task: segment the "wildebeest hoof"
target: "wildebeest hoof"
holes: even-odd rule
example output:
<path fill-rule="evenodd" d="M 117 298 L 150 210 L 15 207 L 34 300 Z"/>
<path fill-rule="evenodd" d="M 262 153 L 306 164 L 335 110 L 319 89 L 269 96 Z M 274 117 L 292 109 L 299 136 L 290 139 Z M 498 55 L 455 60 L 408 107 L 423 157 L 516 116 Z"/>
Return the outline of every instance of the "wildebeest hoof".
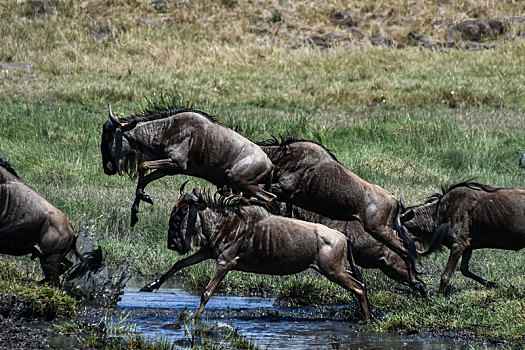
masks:
<path fill-rule="evenodd" d="M 140 292 L 153 292 L 154 289 L 159 289 L 159 286 L 156 285 L 156 282 L 154 282 L 147 285 L 146 285 L 140 289 Z"/>
<path fill-rule="evenodd" d="M 150 196 L 146 194 L 142 194 L 140 197 L 141 200 L 152 205 L 153 205 L 153 202 Z"/>

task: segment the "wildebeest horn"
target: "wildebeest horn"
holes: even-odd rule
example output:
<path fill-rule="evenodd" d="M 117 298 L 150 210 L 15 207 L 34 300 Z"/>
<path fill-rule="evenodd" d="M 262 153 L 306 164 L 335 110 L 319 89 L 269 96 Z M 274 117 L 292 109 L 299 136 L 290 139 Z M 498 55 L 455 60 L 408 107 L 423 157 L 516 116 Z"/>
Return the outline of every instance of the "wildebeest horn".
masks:
<path fill-rule="evenodd" d="M 180 195 L 183 196 L 185 194 L 184 189 L 185 186 L 189 181 L 190 180 L 186 180 L 182 185 L 180 189 Z"/>
<path fill-rule="evenodd" d="M 108 107 L 109 111 L 109 117 L 112 122 L 116 128 L 121 126 L 120 120 L 119 122 L 118 116 L 117 118 L 113 112 L 111 105 L 109 103 Z"/>

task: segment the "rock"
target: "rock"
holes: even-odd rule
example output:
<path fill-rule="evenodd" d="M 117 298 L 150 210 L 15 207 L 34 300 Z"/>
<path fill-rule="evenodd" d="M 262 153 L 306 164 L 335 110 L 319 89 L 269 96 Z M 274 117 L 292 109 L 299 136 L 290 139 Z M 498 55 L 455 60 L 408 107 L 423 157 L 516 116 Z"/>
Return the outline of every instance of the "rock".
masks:
<path fill-rule="evenodd" d="M 31 1 L 29 4 L 33 10 L 36 16 L 37 15 L 53 15 L 55 12 L 53 6 L 46 1 L 44 0 L 39 0 L 37 1 Z"/>
<path fill-rule="evenodd" d="M 377 35 L 372 35 L 370 38 L 370 43 L 371 41 L 372 45 L 389 47 L 393 47 L 395 43 L 394 42 L 392 39 L 385 37 L 375 34 Z"/>
<path fill-rule="evenodd" d="M 459 23 L 454 26 L 454 29 L 460 32 L 463 39 L 473 41 L 480 41 L 488 35 L 497 35 L 502 34 L 505 30 L 503 23 L 497 20 L 491 19 L 486 20 L 469 20 Z"/>
<path fill-rule="evenodd" d="M 148 25 L 154 27 L 158 27 L 160 26 L 160 22 L 156 20 L 150 19 L 149 18 L 144 16 L 140 16 L 137 21 L 139 25 L 140 24 L 143 24 Z"/>
<path fill-rule="evenodd" d="M 279 4 L 281 8 L 287 9 L 291 9 L 295 6 L 294 5 L 291 1 L 280 1 Z"/>
<path fill-rule="evenodd" d="M 92 28 L 91 27 L 93 39 L 94 38 L 98 40 L 106 40 L 110 33 L 108 29 L 99 25 L 97 25 L 93 27 Z"/>
<path fill-rule="evenodd" d="M 355 22 L 351 17 L 348 12 L 349 11 L 338 11 L 334 12 L 331 18 L 331 22 L 336 25 L 343 27 L 351 27 L 355 26 Z"/>
<path fill-rule="evenodd" d="M 156 10 L 159 12 L 165 12 L 167 11 L 170 4 L 170 0 L 155 0 L 151 2 L 150 1 L 150 6 L 151 6 Z"/>
<path fill-rule="evenodd" d="M 316 48 L 323 49 L 327 49 L 332 47 L 332 43 L 328 42 L 327 38 L 316 34 L 309 36 L 305 41 L 305 44 L 309 45 Z"/>
<path fill-rule="evenodd" d="M 419 46 L 427 48 L 434 49 L 436 48 L 436 43 L 431 39 L 422 35 L 416 31 L 414 30 L 408 34 L 408 38 L 410 42 L 412 42 L 415 46 Z"/>
<path fill-rule="evenodd" d="M 34 67 L 30 64 L 29 63 L 17 62 L 9 62 L 7 63 L 0 63 L 0 70 L 8 72 L 11 71 L 16 71 L 23 70 L 31 72 L 34 71 Z"/>
<path fill-rule="evenodd" d="M 358 40 L 362 40 L 365 36 L 364 34 L 359 28 L 355 27 L 352 27 L 348 29 L 348 32 L 350 32 L 352 36 L 358 39 Z"/>
<path fill-rule="evenodd" d="M 511 25 L 516 25 L 514 26 L 521 25 L 525 25 L 525 17 L 523 16 L 512 16 L 508 18 L 508 20 Z"/>

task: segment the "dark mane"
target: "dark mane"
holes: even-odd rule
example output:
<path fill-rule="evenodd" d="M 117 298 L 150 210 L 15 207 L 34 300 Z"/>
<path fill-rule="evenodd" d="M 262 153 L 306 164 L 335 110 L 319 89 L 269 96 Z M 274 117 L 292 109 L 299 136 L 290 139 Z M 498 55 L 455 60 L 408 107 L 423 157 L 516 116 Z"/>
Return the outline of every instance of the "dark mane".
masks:
<path fill-rule="evenodd" d="M 442 193 L 435 193 L 429 196 L 425 202 L 422 205 L 430 203 L 441 200 L 444 195 L 445 195 L 454 189 L 462 187 L 466 187 L 470 189 L 480 191 L 480 190 L 488 192 L 493 192 L 497 190 L 496 188 L 469 180 L 461 182 L 452 185 L 446 186 L 442 185 L 441 188 Z M 411 207 L 412 208 L 418 207 L 418 205 Z"/>
<path fill-rule="evenodd" d="M 232 211 L 241 216 L 242 216 L 242 211 L 244 208 L 256 206 L 268 211 L 263 202 L 253 201 L 247 202 L 244 198 L 237 196 L 233 195 L 229 196 L 223 196 L 216 192 L 212 193 L 209 188 L 201 189 L 193 189 L 193 194 L 203 199 L 207 203 L 208 208 L 222 212 Z"/>
<path fill-rule="evenodd" d="M 0 158 L 0 166 L 6 169 L 8 172 L 17 177 L 19 177 L 9 162 Z"/>
<path fill-rule="evenodd" d="M 205 117 L 212 122 L 220 124 L 215 116 L 210 115 L 204 112 L 190 107 L 184 106 L 169 106 L 153 105 L 153 106 L 145 110 L 138 114 L 133 114 L 124 120 L 131 122 L 131 121 L 144 122 L 162 119 L 170 117 L 179 114 L 187 112 L 191 112 L 199 114 Z"/>
<path fill-rule="evenodd" d="M 273 147 L 277 146 L 281 148 L 285 152 L 287 152 L 289 146 L 295 143 L 299 142 L 303 142 L 312 143 L 320 147 L 329 154 L 329 155 L 334 161 L 338 161 L 334 154 L 330 150 L 320 143 L 314 140 L 304 139 L 291 135 L 281 136 L 279 140 L 274 136 L 266 140 L 255 142 L 256 145 L 263 147 Z"/>
<path fill-rule="evenodd" d="M 496 188 L 483 184 L 475 182 L 471 181 L 473 180 L 470 180 L 466 181 L 451 185 L 448 187 L 442 187 L 443 196 L 444 195 L 452 190 L 456 188 L 462 187 L 466 187 L 470 189 L 479 191 L 480 190 L 487 192 L 493 192 L 497 190 Z"/>

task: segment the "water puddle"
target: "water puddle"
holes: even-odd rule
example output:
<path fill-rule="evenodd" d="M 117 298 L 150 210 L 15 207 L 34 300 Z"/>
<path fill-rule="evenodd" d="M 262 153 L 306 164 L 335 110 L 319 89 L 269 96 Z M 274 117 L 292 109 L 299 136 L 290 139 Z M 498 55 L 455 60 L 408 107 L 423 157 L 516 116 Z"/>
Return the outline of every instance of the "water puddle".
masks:
<path fill-rule="evenodd" d="M 213 296 L 206 307 L 203 320 L 207 325 L 226 324 L 237 329 L 240 333 L 263 349 L 288 349 L 292 348 L 311 349 L 465 349 L 469 345 L 450 338 L 427 336 L 421 333 L 415 336 L 360 331 L 360 325 L 340 319 L 337 306 L 320 310 L 311 308 L 282 308 L 274 306 L 274 299 L 254 297 L 222 296 Z M 176 325 L 181 313 L 192 313 L 199 307 L 200 297 L 178 289 L 163 289 L 157 292 L 151 293 L 138 292 L 138 289 L 126 289 L 117 307 L 128 316 L 120 323 L 126 325 L 134 325 L 136 332 L 147 339 L 159 339 L 172 343 L 180 343 L 185 336 L 184 326 Z"/>

